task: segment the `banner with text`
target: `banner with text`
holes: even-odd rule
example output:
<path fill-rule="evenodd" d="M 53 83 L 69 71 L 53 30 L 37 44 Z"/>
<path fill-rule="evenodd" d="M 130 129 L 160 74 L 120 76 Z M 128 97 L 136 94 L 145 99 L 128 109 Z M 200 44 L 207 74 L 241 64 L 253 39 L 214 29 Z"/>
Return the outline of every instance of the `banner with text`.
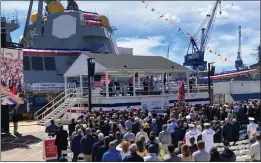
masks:
<path fill-rule="evenodd" d="M 65 83 L 25 83 L 25 91 L 32 92 L 50 92 L 63 91 L 65 88 Z M 67 88 L 76 88 L 76 83 L 68 83 L 67 86 Z"/>

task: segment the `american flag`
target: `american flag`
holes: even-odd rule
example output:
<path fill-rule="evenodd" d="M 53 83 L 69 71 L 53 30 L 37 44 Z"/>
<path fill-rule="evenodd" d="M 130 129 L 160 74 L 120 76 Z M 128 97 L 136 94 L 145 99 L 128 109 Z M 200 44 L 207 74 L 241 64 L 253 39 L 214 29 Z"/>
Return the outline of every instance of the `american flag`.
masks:
<path fill-rule="evenodd" d="M 184 83 L 181 83 L 181 85 L 179 89 L 179 97 L 178 95 L 179 100 L 179 104 L 182 104 L 180 103 L 184 100 L 185 96 L 185 92 Z"/>
<path fill-rule="evenodd" d="M 101 77 L 100 81 L 94 81 L 94 88 L 103 88 L 104 84 L 105 84 L 106 78 L 105 76 L 101 76 Z M 109 84 L 112 79 L 111 76 L 108 76 L 108 82 Z"/>

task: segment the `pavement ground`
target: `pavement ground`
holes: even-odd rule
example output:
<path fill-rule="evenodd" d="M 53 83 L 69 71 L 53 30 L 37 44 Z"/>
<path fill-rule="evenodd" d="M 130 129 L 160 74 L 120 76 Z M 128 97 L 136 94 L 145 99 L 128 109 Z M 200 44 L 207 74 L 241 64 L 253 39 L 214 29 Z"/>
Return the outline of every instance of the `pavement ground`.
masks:
<path fill-rule="evenodd" d="M 1 134 L 1 161 L 44 161 L 43 158 L 43 149 L 42 138 L 47 134 L 44 132 L 45 128 L 44 126 L 40 126 L 36 124 L 36 120 L 31 122 L 19 122 L 18 132 L 20 133 L 20 134 L 16 136 L 12 134 L 9 135 L 5 134 Z M 14 132 L 13 131 L 13 125 L 14 124 L 10 123 L 10 133 Z"/>

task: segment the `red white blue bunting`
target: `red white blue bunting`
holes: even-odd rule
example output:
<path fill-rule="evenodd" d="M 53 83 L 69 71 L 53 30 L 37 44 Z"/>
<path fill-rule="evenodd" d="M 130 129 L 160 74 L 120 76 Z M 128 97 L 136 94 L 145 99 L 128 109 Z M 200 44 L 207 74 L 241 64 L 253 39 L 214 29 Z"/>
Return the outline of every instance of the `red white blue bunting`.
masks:
<path fill-rule="evenodd" d="M 181 27 L 177 25 L 177 23 L 172 20 L 171 20 L 163 14 L 153 7 L 146 2 L 142 0 L 142 3 L 146 6 L 144 7 L 150 9 L 150 10 L 158 15 L 158 17 L 166 21 L 167 21 L 177 29 L 177 31 L 182 33 L 186 36 L 191 38 L 189 39 L 193 38 L 190 33 L 189 33 L 186 31 Z M 206 47 L 206 48 L 208 52 L 218 56 L 221 59 L 219 60 L 224 60 L 226 62 L 228 61 L 232 63 L 232 61 L 227 58 L 216 52 L 211 48 L 210 47 Z M 198 40 L 194 40 L 198 43 L 199 43 Z"/>
<path fill-rule="evenodd" d="M 89 52 L 89 50 L 82 50 L 76 49 L 72 49 L 64 50 L 66 49 L 61 50 L 57 49 L 23 49 L 23 54 L 30 55 L 71 55 L 80 54 L 84 52 Z"/>
<path fill-rule="evenodd" d="M 101 26 L 102 25 L 102 21 L 100 20 L 93 20 L 89 19 L 91 20 L 85 20 L 86 24 L 91 25 L 96 25 Z"/>
<path fill-rule="evenodd" d="M 255 73 L 259 71 L 256 69 L 251 69 L 253 70 L 249 70 L 237 72 L 232 73 L 224 74 L 219 75 L 211 76 L 212 77 L 210 78 L 215 80 L 216 79 L 220 79 L 225 78 L 238 76 L 242 75 L 246 75 L 250 73 Z"/>
<path fill-rule="evenodd" d="M 98 13 L 94 12 L 88 12 L 80 10 L 77 10 L 78 11 L 82 12 L 84 17 L 87 18 L 96 18 L 100 15 Z M 77 11 L 75 10 L 65 10 L 65 12 L 72 12 Z"/>

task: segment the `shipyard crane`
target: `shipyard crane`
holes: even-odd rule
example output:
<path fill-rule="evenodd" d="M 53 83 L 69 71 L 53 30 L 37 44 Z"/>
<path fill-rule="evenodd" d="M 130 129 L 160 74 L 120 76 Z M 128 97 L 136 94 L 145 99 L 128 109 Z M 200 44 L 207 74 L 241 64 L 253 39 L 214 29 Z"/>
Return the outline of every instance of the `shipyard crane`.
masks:
<path fill-rule="evenodd" d="M 204 56 L 207 45 L 212 31 L 215 20 L 218 7 L 220 8 L 219 13 L 219 14 L 223 13 L 221 11 L 221 0 L 217 0 L 207 16 L 206 17 L 202 23 L 194 36 L 190 36 L 190 41 L 187 53 L 184 58 L 184 66 L 190 66 L 192 70 L 197 72 L 200 71 L 205 71 L 207 67 L 207 61 L 204 61 Z M 197 40 L 196 38 L 200 30 L 201 30 L 201 36 L 200 45 L 198 46 Z M 206 24 L 207 21 L 207 24 L 205 28 L 204 25 Z M 191 47 L 191 51 L 190 53 L 190 49 Z"/>
<path fill-rule="evenodd" d="M 241 70 L 245 69 L 246 66 L 244 66 L 242 58 L 242 54 L 241 41 L 241 26 L 239 26 L 238 29 L 239 38 L 238 47 L 237 57 L 235 61 L 235 67 L 237 70 Z"/>

